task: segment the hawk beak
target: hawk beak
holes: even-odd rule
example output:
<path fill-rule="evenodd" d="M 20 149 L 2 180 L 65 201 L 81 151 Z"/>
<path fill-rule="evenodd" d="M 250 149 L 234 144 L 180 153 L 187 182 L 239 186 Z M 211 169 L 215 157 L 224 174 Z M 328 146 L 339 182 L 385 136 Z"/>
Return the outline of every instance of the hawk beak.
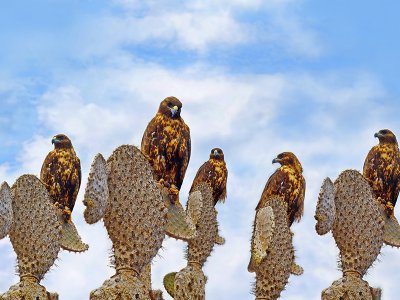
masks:
<path fill-rule="evenodd" d="M 272 160 L 272 164 L 276 163 L 280 163 L 281 159 L 275 158 Z"/>
<path fill-rule="evenodd" d="M 213 154 L 216 156 L 219 156 L 219 154 L 217 150 L 214 150 Z"/>
<path fill-rule="evenodd" d="M 172 114 L 172 117 L 174 117 L 178 114 L 179 108 L 176 106 L 175 106 L 170 109 Z"/>
<path fill-rule="evenodd" d="M 55 137 L 53 137 L 51 141 L 53 145 L 54 144 L 59 141 L 57 139 L 56 137 Z"/>
<path fill-rule="evenodd" d="M 375 133 L 374 136 L 375 138 L 379 138 L 380 134 L 379 133 Z"/>

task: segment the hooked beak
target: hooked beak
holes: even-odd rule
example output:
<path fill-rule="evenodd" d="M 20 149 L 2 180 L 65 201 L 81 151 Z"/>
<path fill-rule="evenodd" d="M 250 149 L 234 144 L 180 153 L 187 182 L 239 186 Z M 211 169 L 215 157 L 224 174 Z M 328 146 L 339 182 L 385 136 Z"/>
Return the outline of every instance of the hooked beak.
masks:
<path fill-rule="evenodd" d="M 280 163 L 281 161 L 282 160 L 278 158 L 274 158 L 272 161 L 272 164 L 276 163 Z"/>
<path fill-rule="evenodd" d="M 380 133 L 378 132 L 374 134 L 375 139 L 376 138 L 379 138 L 380 137 Z"/>
<path fill-rule="evenodd" d="M 219 156 L 219 154 L 217 150 L 214 150 L 213 152 L 214 156 Z"/>
<path fill-rule="evenodd" d="M 176 106 L 175 106 L 170 109 L 172 114 L 172 117 L 174 117 L 178 114 L 179 108 Z"/>
<path fill-rule="evenodd" d="M 56 137 L 54 136 L 51 141 L 53 145 L 54 144 L 58 142 L 58 141 Z"/>

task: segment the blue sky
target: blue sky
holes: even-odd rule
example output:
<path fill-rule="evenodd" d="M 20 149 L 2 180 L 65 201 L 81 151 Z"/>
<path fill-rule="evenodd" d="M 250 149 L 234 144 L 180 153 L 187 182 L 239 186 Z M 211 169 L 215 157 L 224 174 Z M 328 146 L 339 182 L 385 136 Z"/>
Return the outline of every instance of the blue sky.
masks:
<path fill-rule="evenodd" d="M 327 175 L 334 179 L 344 169 L 351 168 L 360 170 L 367 152 L 376 142 L 373 137 L 375 131 L 387 127 L 399 134 L 400 89 L 398 83 L 400 64 L 398 57 L 400 51 L 398 11 L 400 4 L 393 1 L 370 2 L 360 1 L 231 0 L 180 1 L 170 0 L 164 2 L 128 0 L 102 1 L 14 1 L 1 4 L 0 13 L 0 141 L 0 178 L 12 184 L 17 177 L 25 173 L 38 174 L 44 157 L 51 149 L 51 137 L 60 131 L 69 135 L 82 162 L 84 178 L 95 154 L 101 152 L 107 157 L 116 146 L 125 143 L 139 144 L 142 133 L 164 96 L 175 95 L 183 101 L 183 117 L 191 129 L 193 152 L 182 193 L 186 194 L 197 169 L 207 158 L 210 149 L 218 146 L 224 150 L 229 171 L 227 203 L 218 206 L 221 231 L 228 243 L 216 249 L 204 268 L 208 278 L 207 299 L 252 299 L 250 292 L 254 277 L 246 271 L 249 255 L 249 241 L 255 208 L 265 183 L 276 167 L 270 163 L 277 153 L 288 150 L 293 151 L 303 164 L 307 185 L 305 214 L 302 222 L 293 226 L 298 259 L 305 269 L 303 277 L 292 277 L 282 299 L 319 299 L 320 292 L 340 276 L 336 265 L 337 253 L 332 236 L 317 237 L 313 217 L 320 184 Z M 91 246 L 89 253 L 77 255 L 61 252 L 57 266 L 45 277 L 44 284 L 51 290 L 58 291 L 64 299 L 83 299 L 112 273 L 107 261 L 109 246 L 103 224 L 89 226 L 83 222 L 82 188 L 74 214 L 81 235 Z M 397 285 L 398 251 L 384 246 L 383 254 L 366 279 L 374 285 L 384 287 L 384 299 L 393 299 L 400 291 Z M 153 267 L 154 287 L 160 288 L 163 274 L 184 267 L 183 243 L 168 238 Z M 7 258 L 0 261 L 0 291 L 4 291 L 18 280 L 14 273 L 15 257 L 7 237 L 0 242 L 0 255 Z M 61 280 L 74 282 L 76 286 L 70 290 L 60 284 Z"/>

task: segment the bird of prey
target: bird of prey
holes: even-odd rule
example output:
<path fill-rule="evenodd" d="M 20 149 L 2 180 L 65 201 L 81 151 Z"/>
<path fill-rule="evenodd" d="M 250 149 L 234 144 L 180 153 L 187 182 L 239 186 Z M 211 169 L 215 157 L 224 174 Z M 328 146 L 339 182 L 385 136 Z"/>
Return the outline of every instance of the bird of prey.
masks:
<path fill-rule="evenodd" d="M 50 151 L 44 161 L 41 169 L 40 178 L 45 185 L 50 195 L 55 206 L 63 210 L 63 216 L 66 222 L 71 222 L 71 213 L 74 207 L 80 186 L 81 182 L 81 168 L 80 161 L 75 152 L 70 139 L 65 134 L 59 134 L 53 137 L 52 142 L 54 145 L 54 150 Z"/>
<path fill-rule="evenodd" d="M 379 144 L 373 147 L 369 152 L 365 160 L 363 170 L 363 174 L 370 185 L 377 200 L 385 206 L 388 217 L 393 216 L 393 212 L 399 192 L 400 186 L 400 155 L 396 136 L 389 129 L 383 129 L 374 134 L 379 140 Z"/>
<path fill-rule="evenodd" d="M 191 187 L 190 192 L 191 193 L 197 185 L 204 182 L 208 184 L 212 187 L 214 203 L 215 206 L 218 201 L 223 201 L 226 197 L 226 187 L 228 172 L 224 159 L 224 155 L 223 151 L 219 148 L 215 148 L 211 150 L 211 151 L 209 160 L 204 163 L 199 169 L 195 177 Z"/>
<path fill-rule="evenodd" d="M 181 187 L 190 158 L 191 150 L 191 145 L 190 132 L 189 128 L 181 117 L 181 113 L 182 103 L 176 98 L 171 96 L 164 99 L 161 103 L 155 116 L 148 125 L 144 133 L 141 144 L 141 150 L 152 166 L 153 167 L 155 179 L 165 186 L 169 188 L 171 192 L 178 194 Z"/>
<path fill-rule="evenodd" d="M 303 213 L 304 201 L 306 185 L 305 180 L 302 174 L 302 167 L 296 156 L 290 152 L 282 152 L 271 163 L 280 163 L 281 165 L 271 176 L 268 180 L 256 209 L 257 210 L 268 205 L 266 202 L 271 196 L 278 196 L 287 203 L 287 213 L 289 226 L 291 226 L 294 221 L 300 221 Z"/>

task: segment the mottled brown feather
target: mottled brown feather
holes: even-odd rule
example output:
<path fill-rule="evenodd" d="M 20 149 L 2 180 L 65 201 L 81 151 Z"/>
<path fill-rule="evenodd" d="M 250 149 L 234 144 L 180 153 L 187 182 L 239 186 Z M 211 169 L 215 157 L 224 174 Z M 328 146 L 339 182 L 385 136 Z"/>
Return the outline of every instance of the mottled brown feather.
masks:
<path fill-rule="evenodd" d="M 173 184 L 179 189 L 181 188 L 187 167 L 189 163 L 191 151 L 191 146 L 190 131 L 188 127 L 180 116 L 172 117 L 169 111 L 165 107 L 163 103 L 174 100 L 180 101 L 173 97 L 168 97 L 160 104 L 159 110 L 154 118 L 149 123 L 144 133 L 141 144 L 141 150 L 153 167 L 156 181 L 162 179 L 172 185 Z M 182 105 L 177 102 L 176 105 Z"/>
<path fill-rule="evenodd" d="M 294 162 L 280 167 L 271 175 L 266 184 L 259 202 L 256 208 L 257 209 L 267 206 L 267 200 L 272 196 L 278 196 L 287 203 L 288 207 L 287 213 L 289 225 L 290 227 L 294 221 L 300 221 L 303 214 L 306 183 L 302 173 L 302 168 L 299 161 L 296 158 Z"/>
<path fill-rule="evenodd" d="M 393 135 L 394 139 L 388 140 L 380 139 L 380 143 L 372 148 L 369 152 L 365 160 L 363 168 L 363 174 L 370 185 L 374 193 L 376 199 L 384 205 L 386 205 L 389 200 L 394 207 L 396 203 L 400 188 L 400 155 L 397 142 L 393 134 L 389 131 L 388 135 Z M 390 214 L 394 212 L 389 208 L 388 213 Z"/>
<path fill-rule="evenodd" d="M 81 168 L 80 161 L 71 145 L 71 147 L 55 149 L 49 152 L 44 161 L 41 169 L 40 178 L 45 185 L 54 203 L 57 202 L 62 205 L 67 207 L 72 211 L 74 207 L 81 183 Z"/>
<path fill-rule="evenodd" d="M 197 185 L 204 182 L 210 185 L 213 191 L 214 205 L 219 201 L 224 201 L 227 195 L 226 190 L 227 179 L 228 175 L 228 171 L 226 165 L 222 155 L 222 159 L 217 159 L 212 157 L 200 167 L 193 181 L 190 193 L 194 190 Z"/>

